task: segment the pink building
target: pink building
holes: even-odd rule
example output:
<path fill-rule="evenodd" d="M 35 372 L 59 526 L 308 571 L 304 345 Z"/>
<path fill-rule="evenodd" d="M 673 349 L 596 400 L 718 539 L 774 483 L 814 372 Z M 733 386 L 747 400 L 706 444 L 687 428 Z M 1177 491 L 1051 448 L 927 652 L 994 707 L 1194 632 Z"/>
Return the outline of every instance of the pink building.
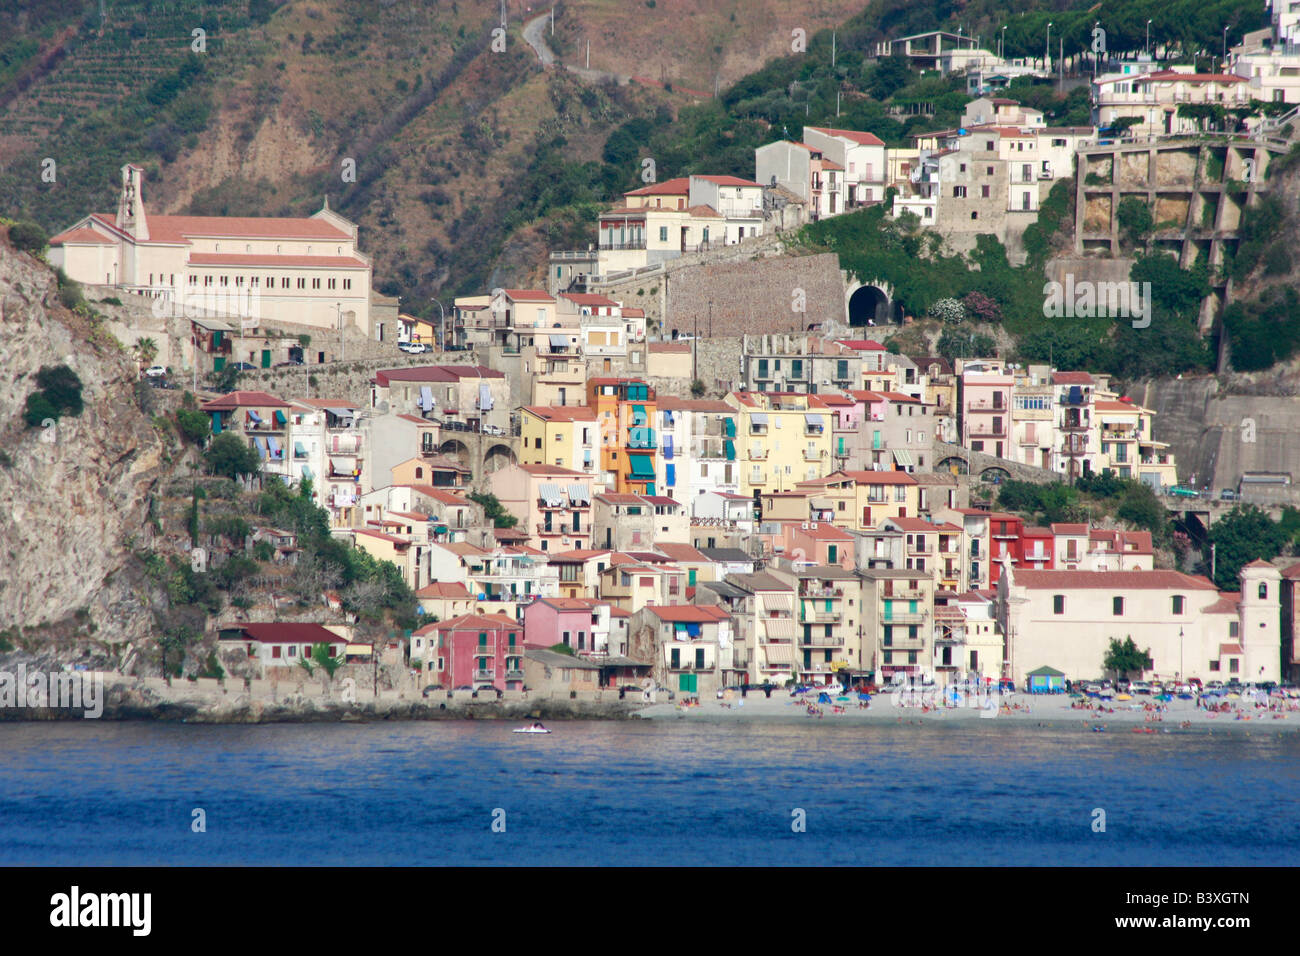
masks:
<path fill-rule="evenodd" d="M 585 656 L 595 650 L 595 635 L 599 620 L 599 612 L 592 606 L 598 602 L 579 598 L 555 597 L 536 600 L 526 607 L 523 614 L 525 635 L 524 642 L 528 647 L 549 648 L 556 644 L 564 643 L 577 654 Z"/>
<path fill-rule="evenodd" d="M 422 636 L 437 634 L 437 645 L 430 653 L 439 682 L 448 689 L 470 686 L 477 688 L 489 685 L 501 690 L 523 689 L 524 630 L 518 622 L 503 614 L 466 614 L 446 622 L 425 627 L 415 633 Z"/>
<path fill-rule="evenodd" d="M 999 365 L 972 360 L 964 367 L 959 383 L 960 431 L 962 445 L 972 451 L 980 452 L 1002 458 L 1010 458 L 1010 438 L 1011 394 L 1015 381 L 1013 376 L 1005 373 Z"/>

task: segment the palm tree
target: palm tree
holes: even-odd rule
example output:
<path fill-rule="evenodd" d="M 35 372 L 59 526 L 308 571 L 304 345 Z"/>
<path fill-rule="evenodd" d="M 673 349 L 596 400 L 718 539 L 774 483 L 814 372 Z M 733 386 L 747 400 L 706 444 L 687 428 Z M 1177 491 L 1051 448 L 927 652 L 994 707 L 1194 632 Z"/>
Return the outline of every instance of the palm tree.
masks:
<path fill-rule="evenodd" d="M 151 338 L 146 337 L 141 339 L 136 342 L 135 347 L 140 364 L 147 367 L 153 365 L 153 360 L 157 357 L 158 351 L 157 343 Z"/>

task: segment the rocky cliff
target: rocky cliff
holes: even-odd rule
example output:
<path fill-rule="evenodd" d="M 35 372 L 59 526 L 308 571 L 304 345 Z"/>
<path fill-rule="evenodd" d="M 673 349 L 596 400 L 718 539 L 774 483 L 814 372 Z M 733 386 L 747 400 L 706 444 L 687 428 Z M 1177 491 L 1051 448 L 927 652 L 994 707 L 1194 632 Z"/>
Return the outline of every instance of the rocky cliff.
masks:
<path fill-rule="evenodd" d="M 0 576 L 0 629 L 10 642 L 36 649 L 55 645 L 71 654 L 92 653 L 112 659 L 150 632 L 152 599 L 131 548 L 148 542 L 148 502 L 169 461 L 164 441 L 138 403 L 136 362 L 103 328 L 88 308 L 73 312 L 61 304 L 56 276 L 45 264 L 27 254 L 15 252 L 0 238 L 0 475 L 0 538 L 6 545 L 5 573 Z M 28 428 L 23 410 L 42 366 L 68 365 L 83 382 L 84 411 L 46 428 Z"/>

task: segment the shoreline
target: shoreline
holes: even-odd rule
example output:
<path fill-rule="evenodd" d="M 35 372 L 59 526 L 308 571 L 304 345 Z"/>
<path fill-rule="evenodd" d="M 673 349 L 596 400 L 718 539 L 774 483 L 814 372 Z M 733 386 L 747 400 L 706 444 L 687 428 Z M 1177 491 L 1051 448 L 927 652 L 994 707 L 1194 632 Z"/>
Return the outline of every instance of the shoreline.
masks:
<path fill-rule="evenodd" d="M 309 685 L 296 685 L 269 698 L 224 688 L 106 675 L 101 714 L 92 718 L 75 709 L 43 707 L 0 707 L 0 722 L 139 721 L 204 724 L 329 723 L 403 721 L 645 720 L 659 723 L 685 721 L 715 725 L 789 725 L 805 723 L 862 726 L 993 726 L 1073 728 L 1090 733 L 1240 733 L 1247 736 L 1300 731 L 1300 701 L 1287 701 L 1295 709 L 1271 712 L 1242 701 L 1229 702 L 1233 709 L 1225 714 L 1199 709 L 1194 701 L 1172 700 L 1162 712 L 1150 711 L 1151 701 L 1110 702 L 1110 712 L 1073 708 L 1076 699 L 1063 695 L 1009 694 L 993 718 L 973 706 L 939 707 L 906 706 L 897 694 L 876 694 L 865 709 L 855 700 L 840 703 L 841 713 L 831 705 L 819 705 L 810 715 L 807 701 L 781 690 L 768 699 L 760 693 L 728 700 L 708 699 L 688 708 L 679 701 L 641 702 L 587 694 L 581 699 L 554 697 L 520 697 L 498 700 L 422 698 L 391 691 L 351 701 L 308 691 Z"/>

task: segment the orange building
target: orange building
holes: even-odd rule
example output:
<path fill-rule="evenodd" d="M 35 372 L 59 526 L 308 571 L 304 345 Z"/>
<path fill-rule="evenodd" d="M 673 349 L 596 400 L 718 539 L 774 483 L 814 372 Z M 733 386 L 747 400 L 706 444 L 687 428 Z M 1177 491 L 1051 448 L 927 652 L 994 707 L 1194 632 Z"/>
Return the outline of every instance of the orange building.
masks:
<path fill-rule="evenodd" d="M 657 412 L 656 392 L 645 381 L 634 378 L 592 378 L 587 382 L 587 405 L 594 410 L 601 438 L 600 461 L 606 488 L 617 493 L 655 495 L 656 456 L 657 452 L 656 435 L 652 426 Z"/>

